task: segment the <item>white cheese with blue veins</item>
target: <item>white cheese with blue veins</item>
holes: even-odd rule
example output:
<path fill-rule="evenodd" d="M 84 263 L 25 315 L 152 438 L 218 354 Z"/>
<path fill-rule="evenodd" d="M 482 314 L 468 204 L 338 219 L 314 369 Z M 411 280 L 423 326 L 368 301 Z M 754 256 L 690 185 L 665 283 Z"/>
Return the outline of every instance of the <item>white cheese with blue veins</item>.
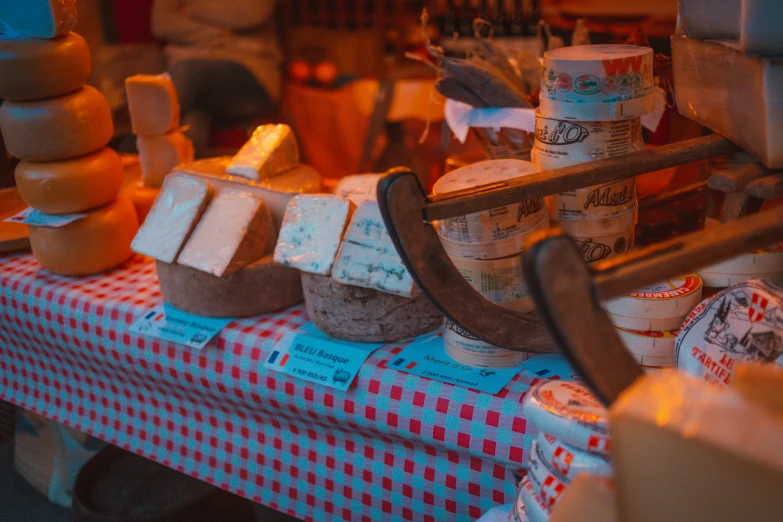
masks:
<path fill-rule="evenodd" d="M 349 199 L 331 195 L 299 195 L 289 201 L 273 257 L 277 263 L 305 272 L 327 276 L 331 274 L 342 238 L 354 207 Z"/>
<path fill-rule="evenodd" d="M 338 254 L 336 262 L 331 275 L 338 283 L 368 288 L 405 297 L 412 297 L 420 292 L 395 249 L 382 218 L 377 201 L 364 201 L 355 211 Z"/>

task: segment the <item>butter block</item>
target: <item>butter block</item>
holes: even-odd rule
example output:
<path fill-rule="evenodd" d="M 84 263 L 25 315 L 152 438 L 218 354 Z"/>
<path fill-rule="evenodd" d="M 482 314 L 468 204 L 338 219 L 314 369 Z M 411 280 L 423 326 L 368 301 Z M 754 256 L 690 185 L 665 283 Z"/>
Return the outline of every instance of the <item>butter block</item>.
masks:
<path fill-rule="evenodd" d="M 337 260 L 332 271 L 332 277 L 339 283 L 373 289 L 405 297 L 412 297 L 420 292 L 397 252 L 388 233 L 377 202 L 373 201 L 365 201 L 355 211 L 338 253 Z"/>
<path fill-rule="evenodd" d="M 137 136 L 137 146 L 142 169 L 142 181 L 146 187 L 160 187 L 167 175 L 173 171 L 177 165 L 194 161 L 194 150 L 191 140 L 179 131 L 175 131 L 161 136 Z"/>
<path fill-rule="evenodd" d="M 235 190 L 223 190 L 214 197 L 179 256 L 178 263 L 221 277 L 228 275 L 260 259 L 272 251 L 273 225 L 271 215 L 261 199 L 249 193 Z"/>
<path fill-rule="evenodd" d="M 289 203 L 275 249 L 274 258 L 277 263 L 305 272 L 330 276 L 344 232 L 352 211 L 352 204 L 350 200 L 336 196 L 326 195 L 302 195 L 294 197 Z"/>
<path fill-rule="evenodd" d="M 254 132 L 250 139 L 233 158 L 226 170 L 229 173 L 255 181 L 259 181 L 279 175 L 294 168 L 299 165 L 299 147 L 295 136 L 289 125 L 279 124 L 260 125 Z"/>
<path fill-rule="evenodd" d="M 182 175 L 173 175 L 166 179 L 158 196 L 130 247 L 136 252 L 167 263 L 174 263 L 206 208 L 212 196 L 212 188 L 207 182 Z"/>
<path fill-rule="evenodd" d="M 163 135 L 175 130 L 179 126 L 180 114 L 180 105 L 174 85 L 168 72 L 158 75 L 134 75 L 125 80 L 126 95 L 133 133 L 138 136 L 156 136 Z"/>
<path fill-rule="evenodd" d="M 783 61 L 743 55 L 735 41 L 705 41 L 690 39 L 683 36 L 673 36 L 671 40 L 676 101 L 678 110 L 681 114 L 726 136 L 769 168 L 783 168 L 783 126 L 779 125 L 783 118 Z"/>

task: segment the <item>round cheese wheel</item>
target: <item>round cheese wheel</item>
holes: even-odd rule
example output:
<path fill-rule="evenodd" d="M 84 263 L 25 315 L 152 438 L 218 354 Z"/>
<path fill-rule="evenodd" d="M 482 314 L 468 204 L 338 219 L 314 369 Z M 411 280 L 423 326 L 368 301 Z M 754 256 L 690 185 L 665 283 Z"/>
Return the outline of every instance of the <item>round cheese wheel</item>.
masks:
<path fill-rule="evenodd" d="M 141 181 L 128 185 L 122 192 L 131 199 L 136 209 L 139 219 L 140 224 L 143 223 L 147 216 L 161 190 L 160 188 L 148 187 L 144 186 Z"/>
<path fill-rule="evenodd" d="M 61 96 L 81 89 L 86 83 L 91 73 L 91 55 L 86 41 L 78 34 L 72 32 L 63 36 L 49 40 L 45 39 L 0 39 L 0 98 L 15 101 L 27 101 Z"/>
<path fill-rule="evenodd" d="M 133 255 L 129 246 L 138 229 L 138 220 L 134 206 L 128 198 L 120 195 L 114 202 L 87 213 L 86 217 L 60 227 L 29 226 L 30 242 L 33 253 L 43 268 L 59 275 L 78 276 L 95 274 L 106 271 L 123 263 Z"/>
<path fill-rule="evenodd" d="M 6 101 L 0 107 L 0 128 L 8 151 L 12 156 L 29 161 L 53 161 L 77 157 L 96 151 L 106 146 L 113 136 L 113 124 L 110 108 L 103 95 L 97 89 L 87 86 L 78 91 L 61 97 L 35 101 Z"/>
<path fill-rule="evenodd" d="M 305 302 L 310 320 L 323 332 L 330 336 L 338 339 L 361 342 L 389 342 L 418 336 L 438 329 L 443 322 L 443 316 L 429 299 L 423 294 L 408 298 L 364 288 L 341 284 L 328 276 L 317 275 L 302 272 L 302 280 Z"/>
<path fill-rule="evenodd" d="M 21 161 L 17 167 L 15 173 L 17 187 L 22 197 L 29 206 L 44 213 L 55 214 L 76 213 L 108 204 L 115 199 L 120 190 L 123 179 L 123 171 L 119 157 L 113 150 L 105 148 L 95 153 L 73 159 L 51 162 L 37 162 Z"/>
<path fill-rule="evenodd" d="M 273 262 L 273 256 L 269 255 L 225 277 L 220 277 L 185 266 L 156 261 L 156 266 L 161 292 L 167 302 L 179 309 L 192 314 L 209 317 L 249 317 L 278 311 L 302 302 L 302 289 L 299 271 Z"/>

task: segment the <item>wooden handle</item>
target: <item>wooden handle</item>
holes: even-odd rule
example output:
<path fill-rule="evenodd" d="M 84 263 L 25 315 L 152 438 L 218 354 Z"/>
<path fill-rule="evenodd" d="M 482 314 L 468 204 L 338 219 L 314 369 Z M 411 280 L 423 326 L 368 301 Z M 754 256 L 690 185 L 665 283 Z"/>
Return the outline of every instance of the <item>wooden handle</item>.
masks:
<path fill-rule="evenodd" d="M 594 161 L 548 171 L 511 180 L 429 197 L 424 209 L 424 216 L 427 221 L 437 220 L 459 216 L 523 201 L 595 185 L 619 181 L 633 176 L 730 153 L 736 150 L 736 146 L 720 135 L 715 134 L 633 153 L 617 157 Z"/>

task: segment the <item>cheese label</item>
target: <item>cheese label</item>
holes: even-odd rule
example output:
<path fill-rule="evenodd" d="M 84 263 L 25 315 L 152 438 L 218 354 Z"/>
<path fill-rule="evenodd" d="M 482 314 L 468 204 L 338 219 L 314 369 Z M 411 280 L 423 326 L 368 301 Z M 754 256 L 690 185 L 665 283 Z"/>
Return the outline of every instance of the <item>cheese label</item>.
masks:
<path fill-rule="evenodd" d="M 783 287 L 767 280 L 752 279 L 746 282 L 730 288 L 701 303 L 687 318 L 676 340 L 675 356 L 678 369 L 721 387 L 730 385 L 738 363 L 775 361 L 783 352 Z"/>
<path fill-rule="evenodd" d="M 673 359 L 678 330 L 670 331 L 638 331 L 621 328 L 616 328 L 617 333 L 627 348 L 634 356 L 652 358 L 662 358 Z"/>
<path fill-rule="evenodd" d="M 521 481 L 517 501 L 517 503 L 523 505 L 529 521 L 532 522 L 545 522 L 549 520 L 551 514 L 551 510 L 547 506 L 544 501 L 540 498 L 536 492 L 541 489 L 541 485 L 537 481 L 534 475 L 529 474 Z"/>
<path fill-rule="evenodd" d="M 601 457 L 564 444 L 554 437 L 543 432 L 539 432 L 536 442 L 538 455 L 538 459 L 549 467 L 553 469 L 568 481 L 572 481 L 578 473 L 588 473 L 608 477 L 612 476 L 612 467 L 609 461 Z M 533 449 L 531 445 L 531 454 Z"/>
<path fill-rule="evenodd" d="M 287 332 L 272 348 L 265 362 L 264 367 L 310 382 L 345 391 L 349 388 L 367 358 L 376 350 L 385 344 L 381 343 L 360 343 L 333 339 L 320 331 L 311 323 L 307 323 L 297 331 Z"/>
<path fill-rule="evenodd" d="M 58 228 L 67 225 L 88 216 L 84 213 L 64 214 L 55 215 L 44 213 L 29 207 L 17 214 L 5 219 L 4 222 L 23 224 L 31 226 L 40 226 Z"/>
<path fill-rule="evenodd" d="M 235 320 L 231 318 L 214 318 L 198 316 L 181 311 L 168 303 L 164 302 L 146 313 L 130 326 L 129 333 L 175 342 L 201 351 L 223 328 Z"/>
<path fill-rule="evenodd" d="M 545 459 L 537 441 L 535 439 L 531 444 L 530 448 L 527 454 L 527 467 L 529 474 L 535 477 L 536 481 L 540 486 L 539 490 L 535 491 L 538 497 L 549 510 L 553 509 L 567 486 L 565 478 L 557 471 L 551 467 Z"/>
<path fill-rule="evenodd" d="M 632 250 L 634 243 L 634 229 L 632 229 L 619 233 L 601 236 L 573 237 L 573 240 L 586 263 L 591 263 L 621 255 Z"/>

